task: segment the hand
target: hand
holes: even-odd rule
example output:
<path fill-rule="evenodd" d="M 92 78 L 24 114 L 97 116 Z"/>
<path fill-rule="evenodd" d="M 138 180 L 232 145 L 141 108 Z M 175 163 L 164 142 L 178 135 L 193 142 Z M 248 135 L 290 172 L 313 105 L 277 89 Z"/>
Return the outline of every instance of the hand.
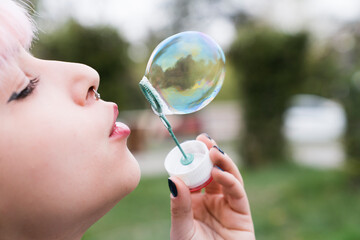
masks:
<path fill-rule="evenodd" d="M 248 201 L 244 187 L 242 178 L 237 167 L 229 157 L 216 147 L 215 141 L 210 139 L 204 134 L 197 136 L 197 140 L 204 142 L 210 150 L 210 158 L 215 166 L 212 170 L 213 181 L 205 188 L 205 192 L 201 193 L 200 191 L 191 193 L 186 185 L 179 179 L 175 177 L 169 178 L 169 185 L 171 192 L 171 220 L 172 224 L 171 228 L 170 239 L 175 240 L 193 240 L 224 239 L 249 240 L 255 239 L 254 229 Z"/>

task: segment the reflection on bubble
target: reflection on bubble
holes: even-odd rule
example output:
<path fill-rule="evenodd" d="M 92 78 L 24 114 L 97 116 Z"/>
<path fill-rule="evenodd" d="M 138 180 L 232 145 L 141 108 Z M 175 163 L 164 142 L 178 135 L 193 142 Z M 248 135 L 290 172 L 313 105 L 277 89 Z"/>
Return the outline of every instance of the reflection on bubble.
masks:
<path fill-rule="evenodd" d="M 185 114 L 194 112 L 201 109 L 211 102 L 218 93 L 222 85 L 225 74 L 225 57 L 223 52 L 217 43 L 208 36 L 202 33 L 190 31 L 191 32 L 183 32 L 172 36 L 166 39 L 158 45 L 152 54 L 147 65 L 145 76 L 156 91 L 160 98 L 162 110 L 163 114 Z"/>

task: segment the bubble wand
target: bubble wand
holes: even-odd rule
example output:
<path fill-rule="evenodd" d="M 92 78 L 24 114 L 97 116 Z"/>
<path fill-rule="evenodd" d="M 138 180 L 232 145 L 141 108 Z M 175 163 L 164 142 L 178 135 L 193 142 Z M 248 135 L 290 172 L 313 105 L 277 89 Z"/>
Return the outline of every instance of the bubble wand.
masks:
<path fill-rule="evenodd" d="M 154 110 L 161 120 L 169 132 L 183 156 L 180 161 L 185 165 L 187 165 L 191 163 L 193 159 L 193 155 L 191 154 L 186 154 L 180 145 L 175 135 L 172 130 L 172 128 L 169 122 L 165 116 L 162 112 L 162 108 L 160 103 L 161 101 L 156 91 L 152 86 L 146 77 L 144 76 L 142 80 L 141 80 L 139 84 L 140 88 L 148 101 L 151 105 L 153 110 Z"/>

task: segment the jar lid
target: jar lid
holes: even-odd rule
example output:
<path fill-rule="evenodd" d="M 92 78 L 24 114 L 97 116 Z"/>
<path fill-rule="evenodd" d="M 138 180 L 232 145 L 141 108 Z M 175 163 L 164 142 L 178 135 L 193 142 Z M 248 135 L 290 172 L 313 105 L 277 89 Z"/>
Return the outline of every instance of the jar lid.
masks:
<path fill-rule="evenodd" d="M 213 164 L 210 159 L 209 155 L 209 151 L 207 147 L 203 142 L 195 140 L 192 140 L 181 143 L 180 145 L 185 153 L 193 156 L 193 161 L 189 164 L 183 164 L 181 160 L 184 157 L 178 147 L 173 148 L 166 157 L 164 162 L 165 168 L 170 176 L 175 176 L 179 178 L 189 187 L 191 191 L 195 191 L 199 190 L 204 187 L 210 183 L 212 179 L 211 175 L 211 171 L 213 167 Z"/>

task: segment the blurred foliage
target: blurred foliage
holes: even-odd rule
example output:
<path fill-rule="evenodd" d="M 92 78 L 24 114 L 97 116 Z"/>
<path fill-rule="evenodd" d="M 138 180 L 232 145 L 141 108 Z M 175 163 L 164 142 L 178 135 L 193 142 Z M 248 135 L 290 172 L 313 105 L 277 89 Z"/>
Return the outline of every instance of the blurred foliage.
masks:
<path fill-rule="evenodd" d="M 346 81 L 344 82 L 338 62 L 338 54 L 329 46 L 324 46 L 323 49 L 316 49 L 312 48 L 308 53 L 306 60 L 306 75 L 304 80 L 304 84 L 302 85 L 300 90 L 302 93 L 311 94 L 333 99 L 339 99 L 343 97 L 347 88 L 346 85 Z"/>
<path fill-rule="evenodd" d="M 99 91 L 101 95 L 102 99 L 115 102 L 118 104 L 120 110 L 129 109 L 135 109 L 143 107 L 145 101 L 139 90 L 138 83 L 133 77 L 131 72 L 132 64 L 128 57 L 127 52 L 128 44 L 119 35 L 115 29 L 107 26 L 93 26 L 89 27 L 83 26 L 73 20 L 69 20 L 66 24 L 50 33 L 46 33 L 44 36 L 40 36 L 33 49 L 34 54 L 41 58 L 83 63 L 97 70 L 100 75 L 101 81 Z"/>
<path fill-rule="evenodd" d="M 284 159 L 284 141 L 281 130 L 283 123 L 283 114 L 286 109 L 290 97 L 299 91 L 299 87 L 303 84 L 306 70 L 305 63 L 308 41 L 308 36 L 304 33 L 293 35 L 278 32 L 269 28 L 262 27 L 250 26 L 249 28 L 245 28 L 238 33 L 238 38 L 233 45 L 229 55 L 238 74 L 242 76 L 240 87 L 242 94 L 241 102 L 243 107 L 244 129 L 241 146 L 241 151 L 246 164 L 252 166 L 259 166 L 268 162 Z"/>
<path fill-rule="evenodd" d="M 347 89 L 347 93 L 344 97 L 340 99 L 345 107 L 347 118 L 347 128 L 345 136 L 345 145 L 347 157 L 348 158 L 347 167 L 349 175 L 353 183 L 360 187 L 360 106 L 360 37 L 359 26 L 360 28 L 360 23 L 350 23 L 344 30 L 346 35 L 348 35 L 353 41 L 353 47 L 345 51 L 340 51 L 338 59 L 339 65 L 341 66 L 343 79 L 345 79 Z M 345 45 L 344 41 L 336 44 L 340 44 Z"/>
<path fill-rule="evenodd" d="M 347 158 L 347 164 L 346 162 L 349 177 L 351 181 L 359 187 L 360 187 L 360 107 L 360 85 L 356 82 L 356 78 L 359 77 L 357 73 L 353 71 L 348 71 L 350 72 L 343 75 L 346 75 L 341 78 L 346 84 L 346 94 L 338 99 L 344 107 L 346 114 L 346 129 L 344 139 L 345 150 Z M 351 74 L 353 75 L 351 78 Z"/>
<path fill-rule="evenodd" d="M 347 128 L 345 136 L 345 145 L 348 162 L 347 163 L 347 167 L 350 178 L 355 183 L 360 187 L 360 108 L 359 110 L 360 102 L 360 92 L 358 88 L 350 84 L 348 97 L 344 98 L 343 104 L 344 104 L 347 117 Z"/>

